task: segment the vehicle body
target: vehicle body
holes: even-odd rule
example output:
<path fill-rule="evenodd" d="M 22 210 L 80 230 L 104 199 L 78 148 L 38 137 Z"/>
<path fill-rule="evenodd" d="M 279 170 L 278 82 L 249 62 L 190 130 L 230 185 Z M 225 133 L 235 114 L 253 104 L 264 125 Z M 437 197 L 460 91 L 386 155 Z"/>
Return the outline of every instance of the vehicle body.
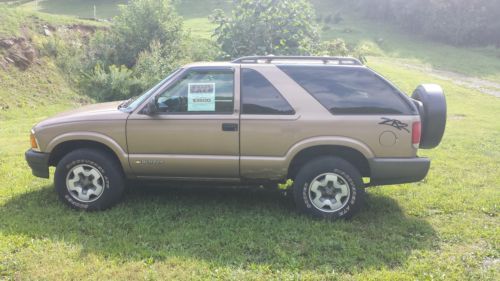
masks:
<path fill-rule="evenodd" d="M 350 205 L 349 201 L 357 190 L 360 195 L 365 186 L 407 183 L 423 180 L 429 170 L 430 159 L 417 156 L 419 145 L 429 149 L 438 145 L 443 134 L 446 117 L 446 105 L 441 89 L 435 85 L 420 86 L 418 100 L 410 99 L 379 75 L 352 58 L 323 57 L 246 57 L 231 62 L 197 63 L 188 65 L 178 70 L 136 100 L 125 103 L 115 102 L 91 105 L 55 116 L 39 123 L 32 129 L 32 149 L 25 154 L 35 176 L 49 178 L 49 166 L 57 166 L 55 180 L 61 199 L 73 207 L 90 210 L 107 208 L 116 202 L 115 198 L 100 199 L 101 194 L 114 187 L 118 199 L 124 179 L 173 180 L 249 185 L 279 183 L 289 179 L 297 181 L 304 169 L 318 171 L 314 163 L 322 167 L 335 163 L 331 169 L 341 166 L 352 172 L 346 174 L 325 172 L 316 182 L 316 186 L 331 186 L 320 191 L 331 196 L 320 200 L 308 186 L 303 194 L 296 190 L 296 201 L 303 197 L 321 205 L 327 199 L 332 207 L 319 208 L 312 203 L 313 215 L 323 217 L 343 217 L 353 212 L 340 210 Z M 82 162 L 87 154 L 94 152 L 106 158 L 80 163 L 78 157 L 64 160 L 68 155 L 82 149 L 90 153 L 80 153 Z M 110 169 L 117 173 L 114 178 L 106 179 Z M 345 198 L 334 204 L 336 193 Z M 99 167 L 99 161 L 105 161 L 109 168 Z M 95 195 L 84 194 L 85 186 Z M 369 183 L 364 183 L 361 178 L 369 178 Z M 341 81 L 327 82 L 336 77 Z M 64 171 L 58 180 L 58 170 Z M 333 178 L 337 183 L 327 183 Z"/>

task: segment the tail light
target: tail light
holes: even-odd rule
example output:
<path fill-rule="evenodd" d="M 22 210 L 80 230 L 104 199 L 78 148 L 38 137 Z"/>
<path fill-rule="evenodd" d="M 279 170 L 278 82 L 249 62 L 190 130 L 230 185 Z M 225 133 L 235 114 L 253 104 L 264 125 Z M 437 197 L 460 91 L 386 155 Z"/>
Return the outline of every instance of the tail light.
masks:
<path fill-rule="evenodd" d="M 412 123 L 412 143 L 415 148 L 418 148 L 420 143 L 421 135 L 421 122 L 419 121 Z"/>

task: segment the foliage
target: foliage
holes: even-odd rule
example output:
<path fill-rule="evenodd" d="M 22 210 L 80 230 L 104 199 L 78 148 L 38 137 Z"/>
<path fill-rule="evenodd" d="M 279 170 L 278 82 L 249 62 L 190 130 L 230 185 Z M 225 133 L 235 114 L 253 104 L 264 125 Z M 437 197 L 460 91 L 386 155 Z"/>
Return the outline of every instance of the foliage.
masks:
<path fill-rule="evenodd" d="M 346 42 L 342 39 L 338 38 L 327 41 L 323 42 L 322 41 L 320 51 L 317 55 L 336 56 L 345 56 L 350 55 L 350 51 L 346 44 Z"/>
<path fill-rule="evenodd" d="M 319 38 L 315 21 L 316 16 L 310 3 L 305 0 L 235 0 L 234 6 L 231 17 L 227 17 L 222 10 L 216 10 L 210 18 L 218 25 L 213 34 L 221 48 L 230 57 L 238 57 L 248 55 L 265 55 L 269 54 L 280 55 L 302 55 L 311 54 L 319 42 Z"/>
<path fill-rule="evenodd" d="M 80 81 L 83 92 L 98 101 L 123 100 L 140 93 L 142 89 L 141 81 L 133 76 L 133 72 L 124 66 L 117 67 L 119 66 L 111 65 L 108 69 L 104 69 L 99 63 L 90 75 L 87 75 Z"/>
<path fill-rule="evenodd" d="M 164 55 L 164 51 L 165 49 L 159 41 L 153 41 L 147 51 L 140 53 L 138 57 L 136 66 L 134 67 L 134 71 L 137 77 L 140 77 L 143 88 L 147 88 L 151 86 L 165 77 L 175 68 L 179 67 L 180 62 L 171 59 L 168 55 Z"/>
<path fill-rule="evenodd" d="M 114 64 L 131 67 L 135 65 L 137 57 L 142 51 L 148 51 L 150 46 L 153 41 L 157 41 L 161 43 L 163 55 L 169 56 L 170 60 L 175 60 L 184 57 L 183 47 L 182 41 L 184 36 L 183 29 L 182 20 L 177 14 L 169 0 L 132 0 L 126 5 L 120 7 L 120 15 L 114 18 L 110 40 L 113 40 L 116 50 L 116 55 L 114 59 Z"/>
<path fill-rule="evenodd" d="M 186 46 L 186 35 L 182 30 L 182 20 L 178 16 L 168 0 L 131 0 L 128 5 L 121 7 L 121 14 L 116 17 L 110 28 L 98 30 L 90 39 L 88 43 L 82 42 L 81 38 L 64 38 L 64 41 L 56 36 L 52 39 L 47 40 L 43 45 L 44 54 L 54 57 L 63 71 L 68 74 L 69 79 L 80 87 L 80 91 L 100 101 L 106 101 L 128 98 L 139 93 L 161 79 L 181 63 L 185 62 L 190 50 Z M 200 49 L 200 56 L 204 55 Z"/>
<path fill-rule="evenodd" d="M 378 1 L 364 0 L 359 0 L 360 6 L 367 16 L 377 20 L 389 21 L 403 27 L 411 32 L 422 34 L 436 40 L 439 40 L 457 45 L 478 45 L 482 46 L 493 44 L 500 46 L 500 36 L 497 35 L 500 28 L 500 1 L 496 0 L 448 0 L 444 1 L 432 0 L 382 0 Z"/>
<path fill-rule="evenodd" d="M 314 54 L 321 56 L 346 56 L 355 57 L 359 59 L 363 63 L 367 62 L 366 56 L 371 54 L 369 49 L 365 45 L 361 43 L 353 47 L 349 47 L 343 39 L 339 38 L 335 38 L 328 41 L 325 41 L 321 43 L 318 49 Z"/>

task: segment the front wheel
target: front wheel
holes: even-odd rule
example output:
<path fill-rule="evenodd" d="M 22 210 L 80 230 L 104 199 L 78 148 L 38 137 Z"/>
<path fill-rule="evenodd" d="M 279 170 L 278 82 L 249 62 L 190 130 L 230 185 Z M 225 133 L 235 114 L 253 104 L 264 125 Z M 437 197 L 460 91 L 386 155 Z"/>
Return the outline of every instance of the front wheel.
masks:
<path fill-rule="evenodd" d="M 362 178 L 358 170 L 350 163 L 338 157 L 323 157 L 311 161 L 304 165 L 299 171 L 294 181 L 293 190 L 294 199 L 297 207 L 300 211 L 318 218 L 336 219 L 339 218 L 349 218 L 359 209 L 362 203 L 364 195 L 363 183 Z"/>
<path fill-rule="evenodd" d="M 73 208 L 90 211 L 101 210 L 109 208 L 118 202 L 124 190 L 124 182 L 122 173 L 116 160 L 112 156 L 105 152 L 92 149 L 79 149 L 69 153 L 60 160 L 56 168 L 55 177 L 55 187 L 61 201 Z"/>

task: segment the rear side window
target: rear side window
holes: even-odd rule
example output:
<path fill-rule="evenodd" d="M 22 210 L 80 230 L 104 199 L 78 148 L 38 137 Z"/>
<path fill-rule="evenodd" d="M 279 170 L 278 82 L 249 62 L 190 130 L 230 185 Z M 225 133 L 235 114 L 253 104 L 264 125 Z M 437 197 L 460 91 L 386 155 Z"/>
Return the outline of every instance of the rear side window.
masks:
<path fill-rule="evenodd" d="M 257 71 L 250 69 L 242 69 L 241 78 L 242 114 L 282 115 L 292 115 L 295 113 L 293 109 L 272 84 L 263 76 Z"/>
<path fill-rule="evenodd" d="M 365 68 L 340 67 L 330 66 L 312 66 L 282 65 L 278 67 L 300 85 L 315 98 L 333 114 L 358 114 L 362 115 L 373 114 L 412 114 L 413 110 L 404 100 L 399 91 L 370 70 Z"/>

